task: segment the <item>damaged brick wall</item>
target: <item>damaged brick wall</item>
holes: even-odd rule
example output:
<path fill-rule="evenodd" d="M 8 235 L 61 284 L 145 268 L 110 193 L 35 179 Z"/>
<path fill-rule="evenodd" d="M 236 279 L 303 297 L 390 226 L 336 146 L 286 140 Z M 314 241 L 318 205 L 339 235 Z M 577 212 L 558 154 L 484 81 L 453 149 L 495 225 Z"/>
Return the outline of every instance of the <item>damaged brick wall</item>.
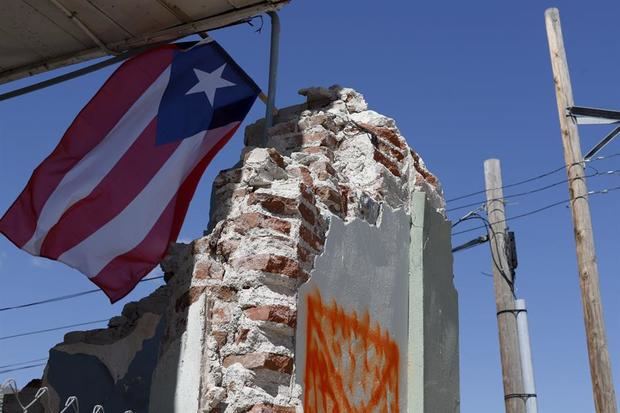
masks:
<path fill-rule="evenodd" d="M 213 184 L 210 227 L 205 236 L 189 244 L 176 244 L 162 265 L 168 283 L 159 294 L 157 313 L 161 320 L 157 327 L 156 365 L 151 366 L 152 381 L 149 401 L 142 400 L 139 409 L 128 400 L 122 408 L 155 412 L 264 412 L 285 413 L 303 410 L 302 388 L 295 376 L 295 343 L 299 289 L 309 278 L 316 257 L 322 253 L 332 218 L 347 221 L 360 219 L 374 226 L 384 205 L 410 213 L 413 193 L 423 192 L 435 210 L 442 212 L 444 207 L 442 192 L 437 180 L 399 132 L 393 120 L 368 109 L 363 97 L 352 89 L 334 86 L 330 88 L 311 88 L 300 91 L 307 103 L 280 110 L 264 141 L 262 120 L 247 128 L 242 159 L 238 166 L 220 173 Z M 120 339 L 119 328 L 133 331 L 144 316 L 128 318 L 111 322 L 110 329 L 98 334 L 111 336 L 111 341 Z M 89 344 L 89 333 L 79 338 L 69 335 L 63 347 Z M 56 368 L 51 362 L 46 369 L 47 383 Z M 112 375 L 112 389 L 122 378 Z M 108 373 L 115 370 L 107 363 Z"/>
<path fill-rule="evenodd" d="M 308 100 L 305 104 L 280 111 L 273 126 L 268 131 L 267 142 L 260 146 L 264 126 L 261 121 L 247 128 L 245 148 L 240 166 L 220 173 L 213 185 L 211 220 L 212 230 L 208 235 L 193 242 L 184 261 L 194 263 L 173 275 L 185 279 L 191 276 L 190 288 L 178 296 L 170 308 L 186 313 L 192 305 L 205 306 L 203 328 L 205 339 L 197 407 L 199 411 L 250 412 L 293 412 L 302 405 L 301 390 L 294 377 L 295 337 L 298 291 L 312 270 L 314 258 L 322 252 L 330 220 L 335 216 L 345 221 L 360 217 L 373 225 L 377 219 L 381 204 L 408 210 L 413 192 L 425 191 L 437 210 L 443 208 L 443 198 L 437 180 L 425 167 L 419 156 L 409 147 L 391 119 L 368 110 L 363 97 L 351 89 L 334 87 L 301 90 Z M 165 334 L 170 339 L 177 338 L 182 329 L 175 334 Z M 205 301 L 197 304 L 200 297 L 205 297 Z"/>

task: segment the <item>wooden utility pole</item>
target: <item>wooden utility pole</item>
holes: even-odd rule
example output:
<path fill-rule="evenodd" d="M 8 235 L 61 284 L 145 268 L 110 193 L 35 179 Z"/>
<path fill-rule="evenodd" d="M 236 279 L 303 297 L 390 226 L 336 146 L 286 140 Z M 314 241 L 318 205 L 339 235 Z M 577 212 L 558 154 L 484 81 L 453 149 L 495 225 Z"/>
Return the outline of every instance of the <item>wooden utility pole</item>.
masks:
<path fill-rule="evenodd" d="M 600 295 L 599 280 L 588 199 L 588 193 L 585 180 L 583 162 L 577 124 L 573 117 L 567 116 L 567 108 L 574 106 L 572 90 L 558 10 L 552 7 L 545 12 L 546 27 L 554 79 L 565 161 L 567 170 L 570 199 L 576 245 L 581 292 L 587 340 L 591 376 L 596 413 L 617 413 L 617 407 L 608 350 Z"/>
<path fill-rule="evenodd" d="M 515 307 L 515 302 L 512 285 L 513 280 L 506 248 L 506 226 L 500 162 L 496 159 L 485 160 L 484 167 L 488 219 L 490 224 L 488 237 L 491 248 L 493 268 L 493 275 L 501 357 L 506 413 L 525 413 L 525 405 L 522 374 Z"/>

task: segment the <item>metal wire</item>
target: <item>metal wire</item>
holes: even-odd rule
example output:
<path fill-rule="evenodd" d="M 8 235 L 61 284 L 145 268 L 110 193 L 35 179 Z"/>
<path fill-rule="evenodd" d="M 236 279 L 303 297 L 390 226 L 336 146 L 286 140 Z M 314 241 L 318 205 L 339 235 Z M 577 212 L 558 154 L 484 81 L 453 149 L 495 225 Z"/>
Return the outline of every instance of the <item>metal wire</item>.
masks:
<path fill-rule="evenodd" d="M 509 184 L 505 185 L 500 188 L 495 188 L 482 190 L 473 192 L 459 196 L 446 200 L 446 202 L 450 202 L 462 199 L 468 198 L 475 195 L 484 194 L 488 191 L 499 189 L 505 189 L 521 185 L 541 179 L 554 174 L 558 172 L 567 168 L 570 168 L 576 165 L 589 163 L 608 159 L 620 156 L 620 153 L 614 153 L 614 154 L 603 156 L 599 156 L 595 158 L 590 159 L 559 167 L 540 174 L 526 179 Z"/>
<path fill-rule="evenodd" d="M 0 308 L 0 312 L 30 307 L 44 304 L 66 300 L 75 298 L 94 293 L 102 291 L 98 288 L 84 291 L 51 298 L 33 302 Z M 164 278 L 164 275 L 146 278 L 139 281 L 139 283 L 149 281 L 160 279 Z"/>
<path fill-rule="evenodd" d="M 533 210 L 520 214 L 509 217 L 504 220 L 499 221 L 496 223 L 512 221 L 532 215 L 546 210 L 557 206 L 569 203 L 572 199 L 566 199 L 564 200 L 555 202 Z M 620 190 L 620 186 L 609 188 L 600 190 L 590 191 L 589 190 L 588 195 L 606 194 L 610 192 Z M 486 228 L 485 226 L 479 226 L 452 233 L 453 236 L 481 229 Z M 581 198 L 580 196 L 574 200 Z"/>

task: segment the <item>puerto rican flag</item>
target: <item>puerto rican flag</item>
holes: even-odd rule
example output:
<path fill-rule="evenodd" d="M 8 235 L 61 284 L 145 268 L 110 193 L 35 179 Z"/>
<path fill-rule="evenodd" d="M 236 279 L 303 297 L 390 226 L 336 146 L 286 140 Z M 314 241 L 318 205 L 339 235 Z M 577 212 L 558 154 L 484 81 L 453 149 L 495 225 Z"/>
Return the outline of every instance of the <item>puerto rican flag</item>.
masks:
<path fill-rule="evenodd" d="M 34 255 L 60 261 L 80 271 L 103 290 L 113 303 L 122 298 L 161 261 L 170 243 L 176 240 L 197 185 L 207 165 L 233 135 L 250 109 L 260 91 L 256 85 L 215 41 L 207 39 L 188 49 L 176 44 L 162 46 L 132 58 L 119 67 L 75 119 L 53 152 L 37 167 L 24 190 L 0 220 L 0 231 L 18 247 Z"/>

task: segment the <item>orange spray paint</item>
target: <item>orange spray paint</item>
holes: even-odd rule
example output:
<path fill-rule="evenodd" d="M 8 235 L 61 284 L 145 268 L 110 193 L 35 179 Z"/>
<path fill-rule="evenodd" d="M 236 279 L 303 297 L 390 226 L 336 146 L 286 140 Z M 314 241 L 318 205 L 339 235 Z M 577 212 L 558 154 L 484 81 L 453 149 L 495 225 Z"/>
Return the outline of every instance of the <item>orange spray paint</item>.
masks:
<path fill-rule="evenodd" d="M 360 319 L 356 312 L 348 313 L 334 301 L 328 305 L 323 302 L 318 290 L 306 296 L 308 309 L 306 339 L 306 360 L 304 380 L 304 412 L 309 413 L 389 413 L 399 413 L 399 363 L 400 357 L 398 345 L 378 324 L 373 325 L 369 313 L 365 312 Z"/>

